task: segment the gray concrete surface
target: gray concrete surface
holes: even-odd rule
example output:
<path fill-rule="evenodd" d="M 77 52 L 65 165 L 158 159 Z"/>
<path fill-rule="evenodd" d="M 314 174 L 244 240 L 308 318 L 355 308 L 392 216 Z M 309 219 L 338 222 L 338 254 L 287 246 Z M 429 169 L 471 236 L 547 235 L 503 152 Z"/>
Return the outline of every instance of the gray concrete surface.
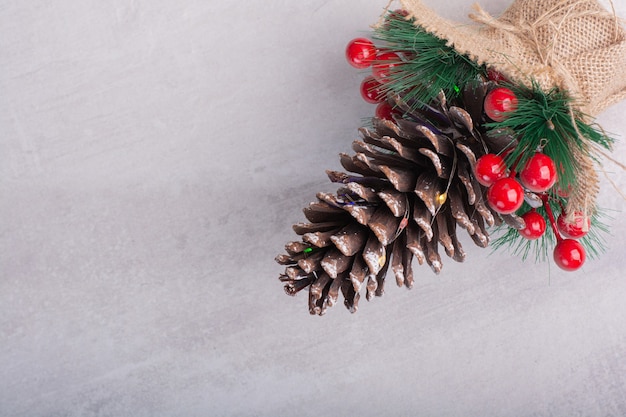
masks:
<path fill-rule="evenodd" d="M 272 259 L 293 236 L 290 225 L 303 219 L 300 211 L 319 190 L 330 189 L 323 170 L 339 168 L 337 153 L 348 151 L 362 119 L 372 114 L 373 107 L 361 101 L 357 90 L 362 76 L 343 62 L 344 43 L 366 31 L 387 2 L 346 0 L 220 2 L 193 0 L 25 1 L 0 0 L 0 416 L 300 416 L 626 416 L 626 278 L 624 201 L 605 178 L 599 204 L 611 211 L 608 253 L 575 274 L 468 246 L 466 264 L 447 262 L 440 277 L 421 267 L 413 291 L 389 287 L 385 297 L 363 304 L 355 316 L 338 305 L 322 318 L 308 316 L 306 296 L 286 297 L 277 278 L 282 269 Z M 619 137 L 615 155 L 624 163 L 625 103 L 603 113 L 597 121 Z M 428 2 L 444 14 L 461 20 L 471 1 Z M 626 174 L 613 163 L 605 163 L 605 170 L 618 187 L 626 191 Z M 493 0 L 482 4 L 496 15 L 506 4 Z M 614 7 L 626 18 L 626 5 L 619 0 Z"/>

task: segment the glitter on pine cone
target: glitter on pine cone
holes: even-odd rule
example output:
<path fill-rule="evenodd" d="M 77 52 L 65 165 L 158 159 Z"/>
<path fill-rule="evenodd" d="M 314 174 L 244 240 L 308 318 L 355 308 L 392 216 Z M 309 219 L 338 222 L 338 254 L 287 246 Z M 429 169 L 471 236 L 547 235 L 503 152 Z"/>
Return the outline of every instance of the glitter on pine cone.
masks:
<path fill-rule="evenodd" d="M 486 121 L 483 107 L 484 97 L 494 85 L 488 81 L 478 81 L 464 88 L 459 97 L 448 102 L 443 94 L 428 105 L 405 102 L 397 95 L 390 98 L 390 104 L 403 115 L 392 120 L 373 119 L 372 128 L 360 128 L 362 139 L 353 142 L 354 155 L 341 154 L 340 163 L 350 173 L 327 171 L 330 181 L 341 184 L 336 194 L 318 193 L 317 200 L 303 210 L 308 222 L 294 225 L 294 229 L 302 240 L 286 244 L 286 254 L 277 256 L 276 261 L 287 267 L 279 279 L 285 283 L 285 292 L 291 296 L 309 287 L 309 310 L 311 314 L 323 315 L 328 308 L 336 304 L 341 291 L 345 306 L 352 312 L 357 312 L 361 290 L 365 290 L 366 300 L 383 295 L 387 272 L 391 267 L 397 286 L 411 288 L 414 282 L 412 262 L 415 257 L 420 265 L 427 263 L 436 274 L 443 268 L 440 246 L 453 261 L 462 262 L 466 255 L 457 237 L 457 227 L 465 229 L 477 246 L 485 248 L 489 243 L 488 227 L 505 222 L 510 226 L 519 229 L 524 227 L 524 221 L 515 215 L 501 215 L 491 209 L 485 199 L 486 188 L 480 184 L 472 174 L 477 158 L 488 153 L 498 154 L 516 144 L 514 136 L 505 132 L 489 136 L 482 126 Z"/>

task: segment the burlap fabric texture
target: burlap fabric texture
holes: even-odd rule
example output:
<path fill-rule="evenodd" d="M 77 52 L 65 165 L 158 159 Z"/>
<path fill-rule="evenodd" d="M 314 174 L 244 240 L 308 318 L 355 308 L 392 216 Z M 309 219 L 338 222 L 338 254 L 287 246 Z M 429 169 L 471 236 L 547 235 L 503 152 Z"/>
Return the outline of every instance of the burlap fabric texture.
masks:
<path fill-rule="evenodd" d="M 573 107 L 586 115 L 595 116 L 607 107 L 626 97 L 626 33 L 619 18 L 613 13 L 604 8 L 595 0 L 516 0 L 497 20 L 477 5 L 473 5 L 475 13 L 469 15 L 474 24 L 463 24 L 443 18 L 418 0 L 401 0 L 401 4 L 418 26 L 442 39 L 460 53 L 467 55 L 477 62 L 495 68 L 513 81 L 530 86 L 535 81 L 546 91 L 556 87 L 567 92 L 573 99 Z M 573 154 L 581 170 L 578 180 L 578 186 L 568 204 L 568 212 L 579 211 L 591 214 L 595 207 L 595 200 L 598 190 L 598 180 L 593 161 L 589 156 L 594 149 L 588 149 L 583 152 L 578 151 Z"/>
<path fill-rule="evenodd" d="M 613 13 L 606 10 L 595 0 L 517 0 L 497 19 L 489 15 L 476 4 L 470 17 L 477 24 L 461 24 L 441 17 L 419 0 L 401 0 L 402 5 L 419 26 L 445 40 L 461 54 L 466 54 L 479 63 L 484 63 L 497 69 L 518 83 L 530 84 L 533 77 L 546 91 L 555 86 L 567 90 L 576 101 L 576 107 L 586 114 L 594 116 L 610 105 L 626 97 L 626 33 L 619 20 Z"/>

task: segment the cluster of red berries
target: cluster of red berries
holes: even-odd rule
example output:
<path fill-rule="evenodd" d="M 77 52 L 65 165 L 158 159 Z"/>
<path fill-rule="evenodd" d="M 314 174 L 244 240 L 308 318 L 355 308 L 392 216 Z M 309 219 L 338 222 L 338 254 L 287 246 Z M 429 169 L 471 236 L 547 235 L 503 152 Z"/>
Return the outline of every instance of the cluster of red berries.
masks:
<path fill-rule="evenodd" d="M 350 65 L 358 69 L 372 68 L 372 75 L 366 77 L 362 82 L 360 88 L 361 96 L 367 103 L 378 104 L 375 112 L 377 117 L 392 120 L 392 107 L 387 103 L 383 85 L 388 82 L 393 71 L 403 62 L 401 57 L 398 53 L 391 51 L 379 51 L 371 40 L 364 38 L 355 38 L 348 43 L 345 52 L 346 59 Z M 517 108 L 517 99 L 514 93 L 509 89 L 501 87 L 491 91 L 485 99 L 484 111 L 491 120 L 498 122 L 502 121 L 513 111 Z M 491 69 L 488 74 L 490 80 L 498 82 L 506 79 L 500 73 Z"/>
<path fill-rule="evenodd" d="M 564 208 L 556 221 L 549 202 L 550 198 L 547 192 L 557 183 L 557 170 L 554 161 L 547 155 L 541 152 L 536 152 L 528 160 L 518 175 L 514 169 L 508 170 L 504 160 L 501 156 L 493 154 L 487 154 L 479 158 L 476 163 L 474 172 L 477 179 L 482 185 L 489 187 L 487 193 L 487 201 L 494 211 L 504 215 L 515 213 L 522 205 L 527 191 L 538 194 L 541 199 L 557 241 L 553 254 L 555 263 L 561 268 L 567 271 L 573 271 L 579 269 L 584 263 L 586 256 L 584 248 L 577 240 L 587 234 L 590 226 L 590 220 L 581 213 L 575 213 L 573 222 L 568 221 Z M 547 228 L 547 221 L 533 208 L 521 216 L 525 223 L 525 227 L 519 231 L 520 235 L 530 240 L 538 239 L 543 236 Z"/>
<path fill-rule="evenodd" d="M 397 53 L 388 51 L 379 51 L 369 39 L 365 38 L 356 38 L 349 42 L 345 52 L 348 63 L 354 67 L 360 69 L 372 68 L 372 75 L 366 77 L 362 82 L 360 88 L 360 92 L 362 97 L 366 102 L 377 105 L 375 113 L 378 118 L 392 120 L 393 108 L 387 103 L 383 85 L 384 83 L 388 82 L 393 69 L 402 63 L 402 59 Z"/>
<path fill-rule="evenodd" d="M 492 208 L 497 212 L 503 214 L 511 214 L 517 211 L 524 203 L 525 189 L 535 193 L 545 193 L 553 187 L 557 180 L 556 165 L 550 157 L 540 152 L 536 152 L 527 162 L 519 174 L 519 181 L 515 178 L 518 174 L 513 170 L 508 170 L 504 160 L 501 156 L 493 154 L 486 154 L 477 160 L 474 172 L 477 179 L 481 184 L 488 187 L 487 199 Z"/>
<path fill-rule="evenodd" d="M 487 200 L 494 211 L 505 215 L 515 213 L 523 204 L 526 191 L 538 194 L 541 199 L 557 241 L 553 254 L 554 261 L 562 269 L 569 271 L 577 270 L 584 264 L 586 256 L 584 248 L 577 240 L 586 234 L 590 226 L 590 220 L 581 213 L 574 213 L 574 222 L 568 221 L 564 208 L 556 221 L 550 205 L 548 191 L 557 183 L 557 169 L 553 160 L 547 155 L 541 152 L 536 152 L 528 160 L 518 175 L 514 169 L 508 170 L 502 157 L 494 154 L 487 154 L 478 159 L 475 168 L 476 178 L 481 184 L 488 187 Z M 498 122 L 503 121 L 517 108 L 517 98 L 510 89 L 500 87 L 493 90 L 486 96 L 484 106 L 485 114 L 491 119 Z M 547 228 L 547 223 L 542 215 L 533 208 L 521 216 L 525 223 L 525 227 L 519 231 L 520 235 L 530 240 L 538 239 L 543 236 Z"/>

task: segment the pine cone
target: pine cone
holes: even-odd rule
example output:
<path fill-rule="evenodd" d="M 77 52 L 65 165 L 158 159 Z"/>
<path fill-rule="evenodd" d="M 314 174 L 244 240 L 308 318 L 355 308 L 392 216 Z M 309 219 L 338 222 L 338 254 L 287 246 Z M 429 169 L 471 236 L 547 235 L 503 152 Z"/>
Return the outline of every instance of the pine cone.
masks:
<path fill-rule="evenodd" d="M 404 113 L 392 121 L 373 118 L 373 128 L 360 128 L 362 139 L 353 142 L 354 155 L 341 154 L 341 164 L 348 171 L 357 175 L 327 170 L 330 181 L 343 184 L 336 194 L 318 193 L 316 201 L 303 210 L 309 222 L 294 225 L 295 232 L 302 236 L 301 241 L 288 243 L 285 247 L 287 254 L 278 256 L 275 261 L 286 266 L 285 273 L 280 276 L 287 294 L 294 295 L 309 286 L 309 309 L 311 314 L 323 315 L 329 307 L 336 304 L 340 290 L 351 313 L 357 311 L 361 288 L 365 286 L 367 299 L 384 294 L 385 275 L 390 265 L 398 286 L 413 287 L 412 258 L 416 257 L 419 264 L 427 263 L 436 274 L 443 268 L 438 245 L 455 261 L 462 262 L 466 255 L 457 237 L 457 226 L 464 228 L 478 246 L 485 247 L 490 243 L 487 228 L 503 221 L 516 228 L 524 227 L 523 221 L 514 215 L 503 216 L 493 211 L 484 200 L 485 189 L 473 176 L 473 167 L 477 158 L 487 153 L 499 153 L 516 143 L 515 138 L 506 132 L 488 136 L 484 128 L 483 101 L 492 84 L 481 81 L 467 87 L 454 104 L 449 104 L 442 93 L 434 103 L 417 105 L 397 96 L 390 99 L 395 108 Z"/>

